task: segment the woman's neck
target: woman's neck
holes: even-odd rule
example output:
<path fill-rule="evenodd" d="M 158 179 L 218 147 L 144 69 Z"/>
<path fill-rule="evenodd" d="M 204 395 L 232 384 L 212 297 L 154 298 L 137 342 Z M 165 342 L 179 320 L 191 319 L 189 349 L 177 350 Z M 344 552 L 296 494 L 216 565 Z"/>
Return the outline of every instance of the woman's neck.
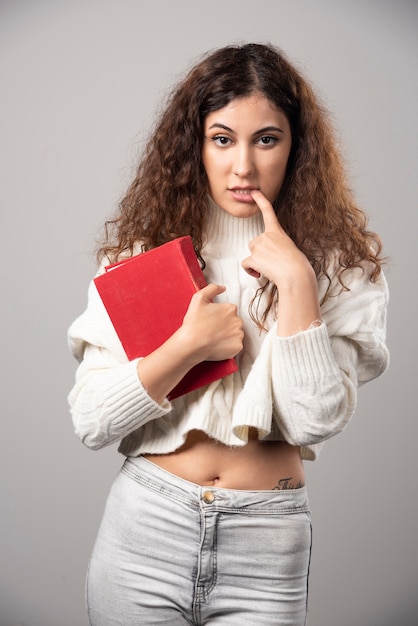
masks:
<path fill-rule="evenodd" d="M 264 231 L 264 224 L 261 212 L 251 217 L 243 218 L 234 216 L 225 211 L 221 208 L 209 197 L 209 204 L 208 213 L 206 217 L 205 226 L 204 248 L 214 250 L 235 252 L 238 250 L 243 250 L 248 254 L 248 245 L 250 241 L 259 235 Z"/>

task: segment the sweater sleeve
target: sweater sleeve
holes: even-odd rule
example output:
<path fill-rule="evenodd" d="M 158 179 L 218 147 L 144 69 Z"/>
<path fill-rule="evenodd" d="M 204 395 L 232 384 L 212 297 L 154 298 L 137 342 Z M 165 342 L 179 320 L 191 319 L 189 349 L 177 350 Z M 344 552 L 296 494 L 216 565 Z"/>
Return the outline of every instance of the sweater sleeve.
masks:
<path fill-rule="evenodd" d="M 117 441 L 147 423 L 168 413 L 171 408 L 169 401 L 160 406 L 150 397 L 141 383 L 137 371 L 138 358 L 129 362 L 101 300 L 93 281 L 89 288 L 87 310 L 69 327 L 68 338 L 70 351 L 79 362 L 75 384 L 68 397 L 75 433 L 88 448 L 98 449 Z"/>
<path fill-rule="evenodd" d="M 253 423 L 251 415 L 259 410 L 257 400 L 261 394 L 270 401 L 271 428 L 277 427 L 286 441 L 297 446 L 314 446 L 338 433 L 346 426 L 356 407 L 358 386 L 379 376 L 387 369 L 389 359 L 385 338 L 388 292 L 385 278 L 382 274 L 376 283 L 371 283 L 365 270 L 357 269 L 351 271 L 345 282 L 347 291 L 334 284 L 329 296 L 321 308 L 323 322 L 321 326 L 287 337 L 278 337 L 275 328 L 271 329 L 265 339 L 265 343 L 248 377 L 236 408 L 235 424 L 238 432 L 242 424 Z M 261 436 L 265 435 L 268 428 L 264 427 Z"/>

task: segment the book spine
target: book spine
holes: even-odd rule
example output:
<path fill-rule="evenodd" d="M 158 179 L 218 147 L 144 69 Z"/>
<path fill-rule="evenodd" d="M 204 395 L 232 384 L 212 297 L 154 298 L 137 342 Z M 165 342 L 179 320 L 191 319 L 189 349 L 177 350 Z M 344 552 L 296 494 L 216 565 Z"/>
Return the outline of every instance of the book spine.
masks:
<path fill-rule="evenodd" d="M 185 261 L 191 278 L 196 289 L 199 290 L 206 286 L 207 283 L 195 252 L 191 238 L 189 236 L 183 237 L 177 240 L 177 242 Z"/>

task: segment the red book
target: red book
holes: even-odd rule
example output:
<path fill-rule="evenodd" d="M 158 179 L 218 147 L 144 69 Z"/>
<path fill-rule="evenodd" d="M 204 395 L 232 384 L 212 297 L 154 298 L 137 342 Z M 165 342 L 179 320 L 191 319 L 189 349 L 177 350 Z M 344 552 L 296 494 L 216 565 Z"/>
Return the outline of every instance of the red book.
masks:
<path fill-rule="evenodd" d="M 193 247 L 191 237 L 186 236 L 174 240 L 151 250 L 106 267 L 105 273 L 93 279 L 105 307 L 129 360 L 145 356 L 153 351 L 168 339 L 181 325 L 192 295 L 207 284 Z M 170 393 L 167 398 L 173 399 L 237 371 L 235 358 L 219 361 L 205 361 L 193 367 Z"/>

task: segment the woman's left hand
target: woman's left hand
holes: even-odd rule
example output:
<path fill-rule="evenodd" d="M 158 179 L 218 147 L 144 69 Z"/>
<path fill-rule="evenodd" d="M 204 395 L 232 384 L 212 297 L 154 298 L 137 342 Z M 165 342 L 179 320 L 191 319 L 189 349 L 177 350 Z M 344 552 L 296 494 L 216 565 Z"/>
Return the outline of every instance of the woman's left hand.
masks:
<path fill-rule="evenodd" d="M 262 213 L 265 227 L 264 233 L 249 242 L 250 256 L 242 261 L 242 267 L 251 275 L 257 278 L 263 276 L 275 283 L 277 287 L 285 286 L 288 281 L 294 279 L 298 272 L 313 274 L 313 270 L 307 258 L 298 248 L 282 227 L 271 204 L 260 191 L 255 190 L 250 193 Z"/>
<path fill-rule="evenodd" d="M 251 275 L 258 278 L 263 276 L 276 285 L 279 293 L 280 305 L 277 309 L 277 335 L 282 336 L 288 336 L 309 328 L 312 323 L 320 319 L 320 309 L 318 297 L 318 287 L 315 273 L 309 261 L 283 229 L 275 213 L 272 205 L 259 190 L 250 192 L 263 215 L 265 231 L 249 243 L 250 256 L 242 261 L 242 267 Z"/>

